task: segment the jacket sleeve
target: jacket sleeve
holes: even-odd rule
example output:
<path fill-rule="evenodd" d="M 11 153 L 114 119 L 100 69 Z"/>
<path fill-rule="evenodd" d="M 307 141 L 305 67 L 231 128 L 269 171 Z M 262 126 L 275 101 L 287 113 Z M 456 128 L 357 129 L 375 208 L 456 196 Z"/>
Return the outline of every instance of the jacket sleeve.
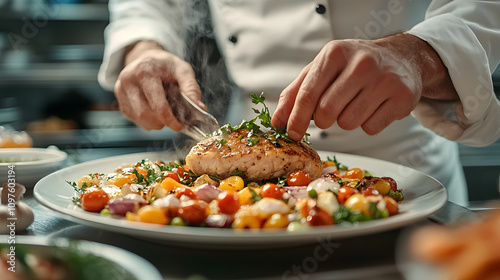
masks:
<path fill-rule="evenodd" d="M 408 33 L 412 34 L 426 41 L 436 50 L 447 68 L 460 100 L 455 103 L 445 103 L 436 101 L 422 100 L 412 114 L 426 127 L 446 138 L 469 146 L 486 146 L 496 141 L 500 136 L 500 103 L 494 93 L 491 76 L 498 64 L 500 59 L 500 1 L 444 0 L 436 0 L 431 3 L 427 11 L 425 20 L 411 29 Z"/>
<path fill-rule="evenodd" d="M 182 48 L 179 37 L 176 32 L 174 23 L 176 10 L 178 8 L 170 6 L 172 1 L 146 0 L 109 0 L 110 23 L 105 30 L 105 47 L 103 61 L 99 70 L 98 76 L 98 80 L 102 87 L 109 90 L 113 90 L 114 85 L 123 66 L 123 61 L 124 51 L 126 47 L 138 41 L 145 40 L 155 41 L 171 53 L 178 55 L 182 54 Z"/>

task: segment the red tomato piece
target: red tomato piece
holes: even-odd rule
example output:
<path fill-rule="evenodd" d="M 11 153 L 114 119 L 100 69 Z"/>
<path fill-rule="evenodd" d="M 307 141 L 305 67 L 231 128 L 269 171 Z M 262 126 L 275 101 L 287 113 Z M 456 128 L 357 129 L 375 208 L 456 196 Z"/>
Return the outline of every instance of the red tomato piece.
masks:
<path fill-rule="evenodd" d="M 359 192 L 356 188 L 348 186 L 344 186 L 346 187 L 340 187 L 337 196 L 337 200 L 338 200 L 340 204 L 344 204 L 347 199 L 354 194 L 359 193 Z"/>
<path fill-rule="evenodd" d="M 311 181 L 310 175 L 307 173 L 303 171 L 299 170 L 299 171 L 292 172 L 289 176 L 287 180 L 287 184 L 290 186 L 307 186 Z"/>
<path fill-rule="evenodd" d="M 94 186 L 94 187 L 87 188 L 80 198 L 81 207 L 86 211 L 93 212 L 98 212 L 102 210 L 107 204 L 109 200 L 108 194 L 103 190 L 99 188 Z"/>
<path fill-rule="evenodd" d="M 219 194 L 217 198 L 218 206 L 221 212 L 225 214 L 232 214 L 236 213 L 239 209 L 240 207 L 240 203 L 238 194 L 234 192 L 230 191 L 224 191 Z"/>
<path fill-rule="evenodd" d="M 379 191 L 373 188 L 367 188 L 363 190 L 362 191 L 361 193 L 365 196 L 376 196 L 380 194 Z"/>
<path fill-rule="evenodd" d="M 179 198 L 183 195 L 184 195 L 192 199 L 197 199 L 197 195 L 194 192 L 194 191 L 187 187 L 183 188 L 179 188 L 181 187 L 175 189 L 175 195 L 178 199 Z"/>
<path fill-rule="evenodd" d="M 205 220 L 207 216 L 207 210 L 206 205 L 201 205 L 203 204 L 196 200 L 192 200 L 185 204 L 180 207 L 178 211 L 178 216 L 184 220 L 187 224 L 192 225 L 198 225 L 202 224 Z"/>
<path fill-rule="evenodd" d="M 312 226 L 334 225 L 334 222 L 331 215 L 330 215 L 325 211 L 317 207 L 313 207 L 315 208 L 310 209 L 307 217 L 306 218 L 307 222 Z"/>
<path fill-rule="evenodd" d="M 177 173 L 173 171 L 166 171 L 163 176 L 162 181 L 166 179 L 168 176 L 168 178 L 172 178 L 174 180 L 178 182 L 180 182 L 179 178 L 178 173 Z"/>
<path fill-rule="evenodd" d="M 281 188 L 275 184 L 271 183 L 267 183 L 261 187 L 261 191 L 260 193 L 261 197 L 265 197 L 278 199 L 282 199 L 285 189 L 283 188 Z"/>

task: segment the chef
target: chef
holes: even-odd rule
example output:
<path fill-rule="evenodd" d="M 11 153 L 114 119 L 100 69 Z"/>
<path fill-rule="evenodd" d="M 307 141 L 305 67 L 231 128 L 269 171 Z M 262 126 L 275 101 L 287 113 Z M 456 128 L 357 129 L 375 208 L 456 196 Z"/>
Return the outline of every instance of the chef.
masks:
<path fill-rule="evenodd" d="M 450 201 L 464 205 L 467 201 L 467 191 L 456 143 L 482 147 L 492 143 L 500 136 L 500 104 L 493 91 L 491 76 L 500 59 L 500 2 L 435 0 L 431 2 L 404 0 L 375 1 L 371 0 L 346 1 L 324 0 L 315 1 L 295 0 L 209 0 L 207 5 L 204 1 L 110 0 L 110 23 L 105 32 L 106 44 L 104 59 L 99 74 L 99 81 L 103 87 L 114 91 L 121 110 L 129 119 L 145 129 L 160 129 L 166 126 L 176 131 L 182 130 L 182 126 L 173 115 L 165 96 L 164 85 L 177 84 L 194 102 L 205 108 L 192 66 L 185 61 L 184 29 L 194 26 L 198 14 L 209 13 L 214 38 L 225 64 L 234 91 L 227 119 L 233 124 L 254 117 L 250 94 L 264 92 L 268 106 L 274 111 L 272 122 L 275 127 L 286 127 L 291 139 L 300 140 L 307 131 L 313 147 L 317 149 L 363 155 L 399 163 L 421 171 L 437 179 L 447 187 Z M 402 170 L 387 170 L 400 176 L 406 176 Z M 426 8 L 425 18 L 415 13 Z M 202 25 L 194 29 L 206 33 Z"/>

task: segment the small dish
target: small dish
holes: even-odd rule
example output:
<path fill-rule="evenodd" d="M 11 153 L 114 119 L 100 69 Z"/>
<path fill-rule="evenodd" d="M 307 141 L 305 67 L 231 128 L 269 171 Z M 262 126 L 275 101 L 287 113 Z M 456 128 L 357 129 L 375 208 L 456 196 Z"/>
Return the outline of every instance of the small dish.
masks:
<path fill-rule="evenodd" d="M 10 148 L 0 149 L 0 183 L 12 182 L 12 178 L 16 182 L 24 185 L 27 187 L 33 187 L 38 180 L 51 173 L 59 169 L 67 157 L 66 153 L 54 147 L 47 148 Z"/>

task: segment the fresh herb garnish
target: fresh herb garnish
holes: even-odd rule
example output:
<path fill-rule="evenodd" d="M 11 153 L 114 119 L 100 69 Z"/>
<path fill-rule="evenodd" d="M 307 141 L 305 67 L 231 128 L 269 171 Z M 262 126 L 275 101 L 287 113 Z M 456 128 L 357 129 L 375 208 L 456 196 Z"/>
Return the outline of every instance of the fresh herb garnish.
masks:
<path fill-rule="evenodd" d="M 262 92 L 260 95 L 252 94 L 252 103 L 257 105 L 261 103 L 264 107 L 260 110 L 252 108 L 257 115 L 256 117 L 248 121 L 243 121 L 240 125 L 234 126 L 227 124 L 223 126 L 212 135 L 217 136 L 226 136 L 232 132 L 244 129 L 248 130 L 246 146 L 252 146 L 260 143 L 260 138 L 264 137 L 275 145 L 279 144 L 279 139 L 282 139 L 287 142 L 293 142 L 288 135 L 285 128 L 277 129 L 272 126 L 271 121 L 271 116 L 268 108 L 265 103 L 265 98 Z M 218 143 L 219 147 L 228 142 L 226 141 L 218 140 L 214 140 L 214 143 Z M 259 120 L 261 125 L 270 131 L 264 132 L 255 121 Z M 302 141 L 309 144 L 308 139 L 309 134 L 307 132 Z"/>
<path fill-rule="evenodd" d="M 85 182 L 82 183 L 82 187 L 80 188 L 78 187 L 76 182 L 65 181 L 69 184 L 69 185 L 73 187 L 73 188 L 77 194 L 77 196 L 75 196 L 71 197 L 72 202 L 76 204 L 79 204 L 80 202 L 80 195 L 84 193 L 86 188 L 88 188 L 89 187 L 87 183 Z"/>
<path fill-rule="evenodd" d="M 348 169 L 348 167 L 342 164 L 337 160 L 335 155 L 334 154 L 333 159 L 328 156 L 327 155 L 327 160 L 330 161 L 332 161 L 334 163 L 338 170 L 343 171 L 347 171 Z"/>
<path fill-rule="evenodd" d="M 262 199 L 262 196 L 257 194 L 256 194 L 254 190 L 251 189 L 253 188 L 248 188 L 248 189 L 250 192 L 252 196 L 253 197 L 249 199 L 253 202 L 256 202 Z"/>

